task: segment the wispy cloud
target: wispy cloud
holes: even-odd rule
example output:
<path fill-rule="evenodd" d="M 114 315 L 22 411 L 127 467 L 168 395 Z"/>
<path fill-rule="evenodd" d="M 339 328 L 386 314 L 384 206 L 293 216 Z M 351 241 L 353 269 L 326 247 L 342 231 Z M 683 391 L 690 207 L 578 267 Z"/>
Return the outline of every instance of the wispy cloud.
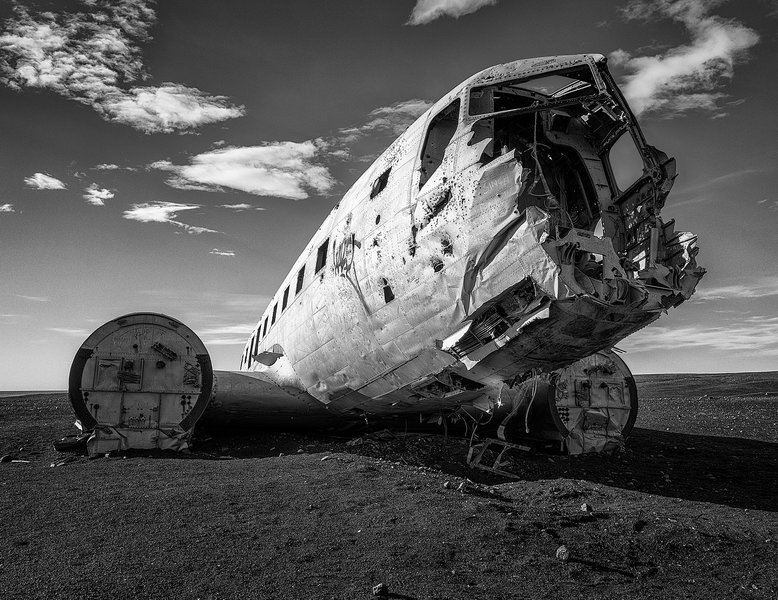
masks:
<path fill-rule="evenodd" d="M 407 24 L 414 25 L 426 24 L 440 17 L 447 16 L 458 18 L 461 16 L 472 13 L 483 7 L 496 4 L 498 0 L 417 0 Z"/>
<path fill-rule="evenodd" d="M 219 207 L 224 208 L 230 209 L 235 211 L 240 212 L 247 210 L 256 210 L 261 211 L 266 209 L 263 207 L 257 207 L 251 204 L 245 203 L 240 203 L 236 204 L 227 204 L 219 205 Z"/>
<path fill-rule="evenodd" d="M 17 297 L 30 301 L 37 302 L 50 302 L 50 297 L 36 296 L 24 295 L 20 294 L 16 294 Z"/>
<path fill-rule="evenodd" d="M 611 61 L 626 68 L 628 73 L 622 86 L 625 95 L 636 114 L 661 111 L 665 117 L 677 116 L 694 109 L 706 111 L 722 115 L 722 100 L 728 96 L 721 89 L 734 75 L 734 65 L 745 58 L 747 51 L 759 41 L 758 33 L 737 21 L 710 14 L 711 9 L 720 4 L 722 0 L 632 0 L 623 13 L 628 20 L 671 19 L 682 24 L 691 36 L 691 42 L 655 55 L 634 56 L 621 48 L 610 54 Z"/>
<path fill-rule="evenodd" d="M 52 327 L 47 330 L 69 336 L 78 337 L 85 337 L 89 335 L 90 331 L 82 328 L 72 328 L 56 327 Z"/>
<path fill-rule="evenodd" d="M 9 203 L 5 203 L 5 204 L 0 205 L 0 213 L 11 213 L 15 212 L 13 205 Z"/>
<path fill-rule="evenodd" d="M 211 254 L 221 256 L 233 257 L 235 256 L 235 252 L 231 250 L 220 250 L 216 248 L 215 248 L 208 253 Z"/>
<path fill-rule="evenodd" d="M 778 200 L 770 200 L 766 198 L 758 201 L 758 204 L 763 206 L 769 209 L 774 211 L 778 211 Z"/>
<path fill-rule="evenodd" d="M 36 173 L 31 176 L 24 178 L 24 182 L 28 187 L 36 189 L 67 189 L 64 183 L 58 179 L 47 174 L 41 173 Z"/>
<path fill-rule="evenodd" d="M 739 320 L 735 320 L 723 325 L 703 325 L 674 328 L 670 327 L 652 326 L 637 333 L 619 343 L 620 348 L 629 352 L 665 351 L 673 349 L 693 349 L 707 348 L 744 355 L 778 356 L 778 316 L 752 316 Z"/>
<path fill-rule="evenodd" d="M 404 132 L 411 123 L 428 110 L 432 103 L 421 99 L 412 99 L 398 102 L 391 105 L 377 108 L 369 113 L 367 122 L 359 126 L 339 129 L 337 138 L 333 141 L 339 143 L 351 143 L 365 136 L 377 133 L 385 133 L 397 136 Z"/>
<path fill-rule="evenodd" d="M 695 292 L 693 299 L 700 301 L 726 299 L 745 299 L 760 298 L 772 296 L 778 296 L 778 276 L 766 276 L 757 281 L 747 282 L 739 284 L 709 288 L 702 287 Z"/>
<path fill-rule="evenodd" d="M 14 89 L 33 88 L 47 89 L 93 108 L 105 119 L 129 125 L 146 133 L 188 131 L 206 124 L 242 116 L 244 108 L 232 105 L 224 96 L 210 96 L 197 89 L 174 83 L 164 83 L 160 86 L 139 86 L 132 83 L 146 78 L 141 59 L 141 44 L 148 41 L 156 17 L 150 1 L 134 0 L 117 0 L 99 4 L 91 0 L 83 0 L 85 11 L 59 14 L 48 12 L 33 15 L 25 7 L 17 6 L 15 17 L 7 21 L 5 30 L 0 36 L 0 82 Z"/>
<path fill-rule="evenodd" d="M 228 325 L 209 327 L 203 329 L 199 332 L 204 342 L 208 345 L 244 345 L 255 325 L 254 323 L 246 323 L 237 325 Z"/>
<path fill-rule="evenodd" d="M 110 171 L 118 170 L 127 171 L 137 171 L 138 169 L 132 166 L 121 166 L 116 164 L 110 163 L 102 163 L 92 167 L 93 170 Z"/>
<path fill-rule="evenodd" d="M 85 191 L 83 198 L 89 203 L 96 206 L 104 206 L 106 200 L 114 198 L 115 194 L 111 190 L 99 187 L 97 183 L 92 183 Z"/>
<path fill-rule="evenodd" d="M 322 194 L 329 191 L 335 183 L 327 168 L 316 162 L 320 149 L 314 141 L 296 142 L 273 142 L 258 146 L 242 147 L 228 147 L 207 152 L 191 157 L 189 165 L 175 165 L 168 161 L 157 161 L 149 167 L 170 172 L 174 175 L 167 181 L 168 185 L 181 189 L 197 189 L 211 191 L 221 191 L 225 188 L 234 189 L 261 196 L 295 199 L 306 199 L 311 191 Z"/>
<path fill-rule="evenodd" d="M 188 204 L 181 204 L 169 202 L 154 202 L 150 203 L 132 204 L 130 209 L 124 211 L 123 216 L 126 219 L 147 223 L 151 222 L 158 223 L 166 223 L 171 224 L 183 229 L 188 233 L 192 234 L 211 233 L 218 233 L 217 231 L 203 227 L 192 226 L 176 220 L 179 212 L 200 208 L 200 205 Z"/>

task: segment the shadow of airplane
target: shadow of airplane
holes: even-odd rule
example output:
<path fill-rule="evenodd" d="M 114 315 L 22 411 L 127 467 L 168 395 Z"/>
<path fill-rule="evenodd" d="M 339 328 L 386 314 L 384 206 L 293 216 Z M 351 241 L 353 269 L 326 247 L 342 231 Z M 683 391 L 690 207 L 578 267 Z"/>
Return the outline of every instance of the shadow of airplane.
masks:
<path fill-rule="evenodd" d="M 342 452 L 391 460 L 414 466 L 428 467 L 456 477 L 467 477 L 475 482 L 493 484 L 515 480 L 532 481 L 561 478 L 577 479 L 645 493 L 744 508 L 778 512 L 778 444 L 750 439 L 687 434 L 635 428 L 623 453 L 570 456 L 537 452 L 513 452 L 508 470 L 516 475 L 511 479 L 468 467 L 466 461 L 468 442 L 464 438 L 434 434 L 406 434 L 395 432 L 379 436 L 369 435 L 351 440 L 307 433 L 256 432 L 214 434 L 196 444 L 193 457 L 232 458 L 259 458 L 302 453 L 308 454 Z"/>

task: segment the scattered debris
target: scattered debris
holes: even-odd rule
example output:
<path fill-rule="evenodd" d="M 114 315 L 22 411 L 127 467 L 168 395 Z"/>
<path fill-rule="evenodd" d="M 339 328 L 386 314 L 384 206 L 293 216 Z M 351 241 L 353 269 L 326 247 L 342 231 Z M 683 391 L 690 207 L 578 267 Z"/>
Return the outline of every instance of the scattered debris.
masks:
<path fill-rule="evenodd" d="M 59 452 L 82 452 L 86 453 L 87 449 L 87 441 L 91 434 L 89 433 L 82 433 L 75 435 L 69 435 L 64 437 L 57 441 L 53 442 L 54 448 Z"/>
<path fill-rule="evenodd" d="M 385 597 L 389 597 L 389 589 L 387 583 L 379 583 L 372 588 L 372 592 L 374 596 Z"/>
<path fill-rule="evenodd" d="M 562 545 L 557 548 L 556 553 L 556 558 L 563 562 L 568 562 L 570 559 L 570 550 L 564 545 Z"/>
<path fill-rule="evenodd" d="M 443 487 L 446 489 L 451 489 L 452 485 L 451 484 L 448 480 L 443 483 Z"/>
<path fill-rule="evenodd" d="M 76 460 L 76 456 L 69 456 L 54 462 L 49 465 L 51 467 L 59 467 L 74 461 Z"/>
<path fill-rule="evenodd" d="M 581 512 L 589 513 L 593 510 L 591 506 L 592 505 L 586 504 L 588 503 L 583 503 L 580 508 Z"/>

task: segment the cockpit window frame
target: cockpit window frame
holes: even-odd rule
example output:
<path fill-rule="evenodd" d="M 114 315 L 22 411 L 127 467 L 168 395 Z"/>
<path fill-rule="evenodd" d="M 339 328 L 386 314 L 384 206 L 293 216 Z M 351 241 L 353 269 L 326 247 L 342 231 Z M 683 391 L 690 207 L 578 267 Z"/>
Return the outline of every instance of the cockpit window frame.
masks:
<path fill-rule="evenodd" d="M 585 62 L 559 69 L 529 74 L 523 77 L 511 77 L 486 83 L 476 83 L 466 88 L 463 92 L 464 107 L 463 120 L 468 121 L 476 121 L 490 116 L 529 113 L 553 108 L 577 104 L 594 100 L 605 94 L 607 90 L 598 70 L 591 64 Z M 530 106 L 499 111 L 495 111 L 471 114 L 472 95 L 474 91 L 494 86 L 507 85 L 513 82 L 529 81 L 533 79 L 538 79 L 555 75 L 562 75 L 583 68 L 588 68 L 595 88 L 591 94 L 556 99 L 550 98 L 543 102 L 537 102 Z M 543 95 L 538 93 L 539 97 Z"/>

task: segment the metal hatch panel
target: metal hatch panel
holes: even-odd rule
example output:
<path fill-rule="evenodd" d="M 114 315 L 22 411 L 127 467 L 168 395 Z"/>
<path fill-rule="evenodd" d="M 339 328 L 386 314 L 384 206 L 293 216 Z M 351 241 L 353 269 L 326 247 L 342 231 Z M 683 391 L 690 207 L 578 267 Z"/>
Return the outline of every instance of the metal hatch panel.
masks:
<path fill-rule="evenodd" d="M 80 348 L 72 364 L 69 379 L 69 398 L 83 428 L 92 433 L 87 445 L 90 456 L 114 450 L 137 449 L 186 449 L 194 425 L 206 408 L 212 394 L 213 376 L 210 358 L 204 345 L 194 332 L 175 319 L 157 313 L 133 313 L 107 322 L 90 335 Z"/>

